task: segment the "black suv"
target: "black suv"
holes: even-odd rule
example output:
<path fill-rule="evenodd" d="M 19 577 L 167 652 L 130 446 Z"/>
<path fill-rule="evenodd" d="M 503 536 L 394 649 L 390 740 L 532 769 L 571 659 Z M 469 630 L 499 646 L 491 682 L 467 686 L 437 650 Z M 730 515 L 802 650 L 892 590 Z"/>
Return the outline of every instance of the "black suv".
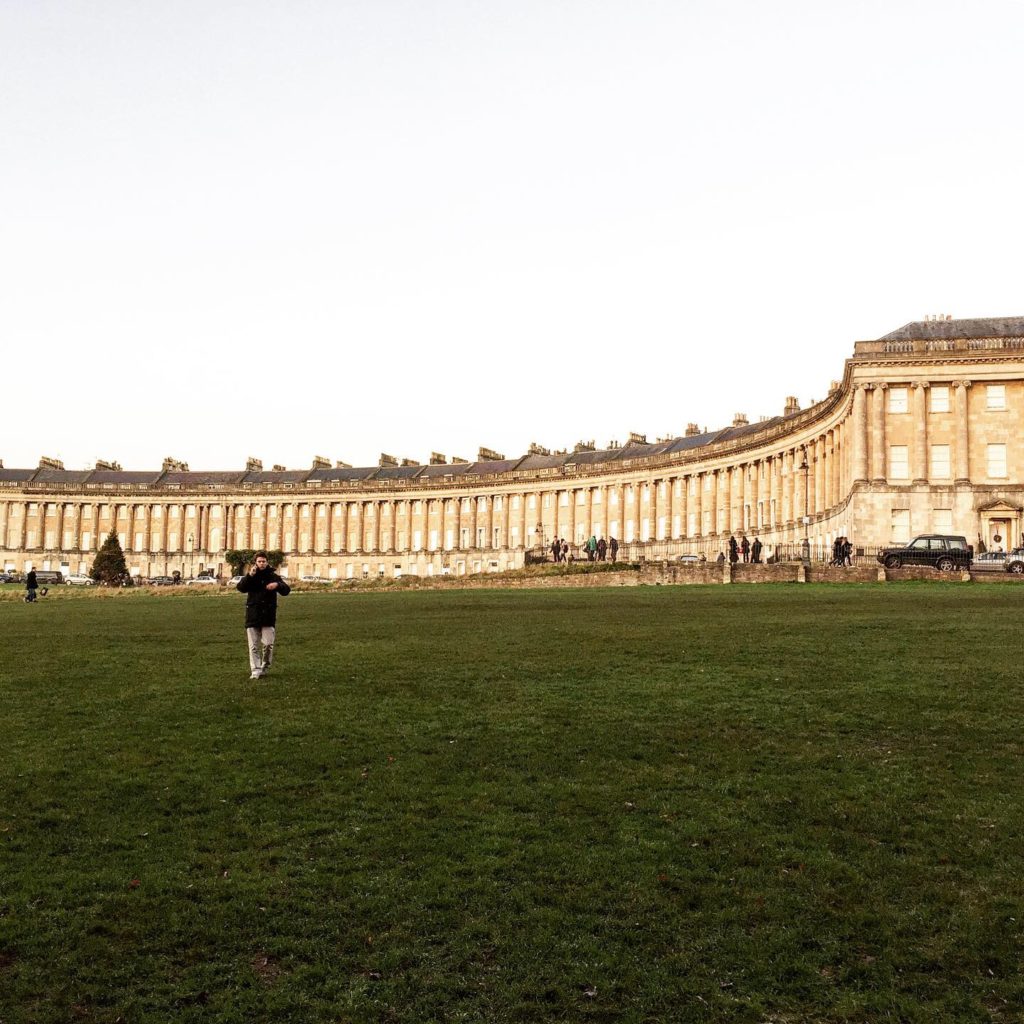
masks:
<path fill-rule="evenodd" d="M 906 565 L 928 565 L 942 571 L 950 571 L 956 568 L 968 568 L 973 558 L 973 550 L 964 536 L 944 535 L 923 535 L 913 539 L 904 547 L 892 547 L 884 549 L 878 553 L 877 560 L 887 568 L 893 569 Z"/>

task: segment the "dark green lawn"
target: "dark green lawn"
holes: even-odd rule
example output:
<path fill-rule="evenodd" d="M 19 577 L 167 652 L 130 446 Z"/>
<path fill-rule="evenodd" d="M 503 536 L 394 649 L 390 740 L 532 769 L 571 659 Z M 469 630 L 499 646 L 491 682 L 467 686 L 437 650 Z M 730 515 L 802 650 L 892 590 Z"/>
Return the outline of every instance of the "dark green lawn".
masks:
<path fill-rule="evenodd" d="M 1024 999 L 1024 811 L 1022 588 L 940 584 L 878 586 L 757 586 L 368 594 L 296 594 L 282 603 L 277 668 L 267 681 L 249 682 L 240 595 L 54 595 L 36 605 L 0 603 L 0 1022 L 318 1022 L 545 1021 L 869 1022 L 1020 1021 Z"/>

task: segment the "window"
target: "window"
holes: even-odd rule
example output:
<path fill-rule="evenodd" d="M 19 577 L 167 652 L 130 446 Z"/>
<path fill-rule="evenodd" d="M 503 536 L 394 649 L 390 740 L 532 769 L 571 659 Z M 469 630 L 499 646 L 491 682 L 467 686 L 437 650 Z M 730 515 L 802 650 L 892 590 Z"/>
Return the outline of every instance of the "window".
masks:
<path fill-rule="evenodd" d="M 930 390 L 930 411 L 933 413 L 949 413 L 949 398 L 950 394 L 948 386 L 933 386 Z"/>
<path fill-rule="evenodd" d="M 910 537 L 910 509 L 893 509 L 891 513 L 891 533 L 892 541 L 896 543 L 906 543 Z"/>
<path fill-rule="evenodd" d="M 932 515 L 933 530 L 937 533 L 951 533 L 953 528 L 952 509 L 934 509 Z"/>
<path fill-rule="evenodd" d="M 559 495 L 559 505 L 562 507 L 567 507 L 569 504 L 569 491 L 562 491 Z"/>
<path fill-rule="evenodd" d="M 908 389 L 905 387 L 888 388 L 889 403 L 888 410 L 891 413 L 906 413 L 908 410 Z"/>
<path fill-rule="evenodd" d="M 503 508 L 503 499 L 500 495 L 494 497 L 493 502 L 493 510 L 496 512 L 501 512 Z"/>
<path fill-rule="evenodd" d="M 511 497 L 511 511 L 518 511 L 520 508 L 520 496 L 516 495 Z"/>
<path fill-rule="evenodd" d="M 696 494 L 697 482 L 696 477 L 690 476 L 688 484 L 688 496 L 695 496 Z"/>
<path fill-rule="evenodd" d="M 907 479 L 909 476 L 908 461 L 908 447 L 905 445 L 890 445 L 890 462 L 888 475 L 891 480 Z"/>
<path fill-rule="evenodd" d="M 687 536 L 693 536 L 697 533 L 696 513 L 690 512 L 687 517 Z"/>
<path fill-rule="evenodd" d="M 703 474 L 703 489 L 708 492 L 712 490 L 712 479 L 713 479 L 711 474 Z"/>
<path fill-rule="evenodd" d="M 1005 385 L 986 385 L 986 409 L 990 411 L 1006 410 L 1005 391 Z"/>
<path fill-rule="evenodd" d="M 1005 478 L 1007 475 L 1007 470 L 1006 451 L 1007 447 L 1005 443 L 987 445 L 987 475 L 991 478 Z"/>
<path fill-rule="evenodd" d="M 937 479 L 945 479 L 950 477 L 950 446 L 947 444 L 933 444 L 931 447 L 931 462 L 930 477 Z"/>
<path fill-rule="evenodd" d="M 592 500 L 592 505 L 598 505 L 602 503 L 602 488 L 597 488 L 593 491 Z"/>
<path fill-rule="evenodd" d="M 536 495 L 531 494 L 528 498 L 527 503 L 527 508 L 530 510 L 536 510 Z"/>

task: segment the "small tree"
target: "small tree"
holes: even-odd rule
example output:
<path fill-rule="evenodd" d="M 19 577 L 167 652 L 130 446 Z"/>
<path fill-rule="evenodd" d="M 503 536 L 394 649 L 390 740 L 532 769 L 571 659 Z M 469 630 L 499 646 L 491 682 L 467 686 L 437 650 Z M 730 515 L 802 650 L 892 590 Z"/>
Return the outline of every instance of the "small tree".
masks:
<path fill-rule="evenodd" d="M 231 567 L 234 575 L 243 575 L 247 567 L 253 564 L 256 553 L 256 549 L 230 549 L 225 552 L 225 559 Z M 284 552 L 280 550 L 267 551 L 268 562 L 271 568 L 276 570 L 285 560 Z"/>
<path fill-rule="evenodd" d="M 90 576 L 100 584 L 111 586 L 119 586 L 130 585 L 131 579 L 120 543 L 116 534 L 112 529 L 97 553 L 90 571 Z"/>

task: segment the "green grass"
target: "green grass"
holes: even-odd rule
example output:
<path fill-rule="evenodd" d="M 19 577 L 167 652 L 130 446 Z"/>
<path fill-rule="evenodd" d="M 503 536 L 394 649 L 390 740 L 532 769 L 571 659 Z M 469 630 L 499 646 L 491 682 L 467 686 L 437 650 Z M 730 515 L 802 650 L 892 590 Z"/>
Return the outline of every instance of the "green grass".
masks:
<path fill-rule="evenodd" d="M 54 595 L 35 606 L 5 602 L 0 687 L 0 1022 L 187 1022 L 676 1021 L 737 1022 L 1019 1021 L 1024 1001 L 1024 756 L 1020 588 L 890 584 L 884 587 L 804 586 L 294 595 L 281 603 L 279 663 L 267 681 L 249 682 L 239 595 Z"/>

